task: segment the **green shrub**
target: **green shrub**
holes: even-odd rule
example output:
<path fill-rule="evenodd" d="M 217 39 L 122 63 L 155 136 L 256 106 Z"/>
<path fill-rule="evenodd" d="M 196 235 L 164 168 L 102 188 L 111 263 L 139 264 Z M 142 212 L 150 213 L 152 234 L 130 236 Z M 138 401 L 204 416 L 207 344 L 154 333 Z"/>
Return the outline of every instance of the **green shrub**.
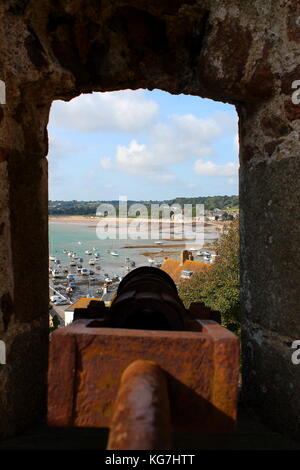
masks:
<path fill-rule="evenodd" d="M 226 231 L 222 235 L 216 245 L 216 251 L 218 255 L 215 262 L 207 273 L 203 273 L 195 274 L 189 282 L 181 282 L 178 289 L 179 293 L 187 309 L 191 302 L 198 301 L 203 302 L 214 310 L 220 311 L 222 315 L 222 323 L 224 326 L 237 334 L 240 332 L 240 277 L 239 266 L 240 262 L 239 249 L 239 220 L 237 218 L 227 226 Z"/>

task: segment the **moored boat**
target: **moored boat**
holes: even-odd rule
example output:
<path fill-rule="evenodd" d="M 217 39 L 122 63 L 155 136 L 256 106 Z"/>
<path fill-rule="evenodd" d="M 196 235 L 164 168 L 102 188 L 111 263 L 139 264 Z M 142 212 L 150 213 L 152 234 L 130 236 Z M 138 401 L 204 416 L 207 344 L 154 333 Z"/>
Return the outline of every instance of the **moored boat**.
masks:
<path fill-rule="evenodd" d="M 52 277 L 55 278 L 59 278 L 61 275 L 60 271 L 57 269 L 53 269 L 52 272 Z"/>

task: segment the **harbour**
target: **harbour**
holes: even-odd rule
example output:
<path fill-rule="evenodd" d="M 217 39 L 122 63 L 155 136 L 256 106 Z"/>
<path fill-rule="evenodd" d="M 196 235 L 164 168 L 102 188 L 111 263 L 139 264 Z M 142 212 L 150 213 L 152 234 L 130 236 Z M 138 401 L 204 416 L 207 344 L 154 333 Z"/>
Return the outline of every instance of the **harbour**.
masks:
<path fill-rule="evenodd" d="M 65 217 L 63 221 L 49 221 L 49 296 L 52 303 L 58 307 L 72 303 L 82 297 L 89 297 L 102 298 L 105 293 L 115 291 L 121 279 L 132 269 L 143 266 L 151 266 L 160 267 L 166 258 L 179 259 L 180 252 L 189 245 L 186 240 L 175 238 L 168 238 L 167 234 L 161 233 L 161 240 L 155 240 L 139 238 L 111 239 L 108 234 L 107 239 L 98 239 L 96 229 L 96 224 L 94 220 L 88 220 L 76 222 L 71 218 L 69 223 Z M 220 231 L 212 227 L 205 230 L 204 239 L 206 249 L 218 239 Z M 189 246 L 195 259 L 210 263 L 211 259 L 207 256 L 207 252 L 201 252 L 200 247 Z"/>

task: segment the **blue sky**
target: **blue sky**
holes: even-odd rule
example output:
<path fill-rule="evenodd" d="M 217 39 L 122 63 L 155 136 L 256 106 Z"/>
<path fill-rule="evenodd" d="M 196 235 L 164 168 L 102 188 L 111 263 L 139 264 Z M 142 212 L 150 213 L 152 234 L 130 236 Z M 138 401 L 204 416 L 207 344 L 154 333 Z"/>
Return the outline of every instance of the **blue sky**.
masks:
<path fill-rule="evenodd" d="M 238 194 L 238 155 L 237 116 L 234 106 L 186 95 L 173 95 L 157 90 L 152 91 L 140 90 L 127 90 L 115 92 L 81 95 L 69 102 L 55 101 L 52 106 L 48 128 L 49 138 L 49 200 L 103 200 L 118 199 L 121 194 L 132 200 L 159 200 L 180 197 L 224 195 Z"/>

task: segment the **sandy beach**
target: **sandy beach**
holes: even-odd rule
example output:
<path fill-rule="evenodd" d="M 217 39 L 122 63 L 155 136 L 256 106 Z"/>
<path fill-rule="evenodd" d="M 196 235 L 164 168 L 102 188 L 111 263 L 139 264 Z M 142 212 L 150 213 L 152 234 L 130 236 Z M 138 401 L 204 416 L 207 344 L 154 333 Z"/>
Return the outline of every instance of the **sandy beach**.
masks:
<path fill-rule="evenodd" d="M 49 216 L 49 222 L 71 223 L 82 224 L 87 224 L 96 227 L 99 222 L 103 222 L 105 218 L 86 216 L 71 215 L 69 216 Z M 164 222 L 160 219 L 133 218 L 112 218 L 106 217 L 105 219 L 106 223 L 114 224 L 119 225 L 125 224 L 129 224 L 133 222 L 137 222 L 143 224 L 149 223 L 160 224 L 164 225 L 170 224 L 170 226 L 182 226 L 182 221 L 165 220 Z M 204 226 L 214 231 L 217 230 L 223 230 L 223 228 L 226 224 L 226 222 L 219 221 L 209 222 L 205 222 Z M 187 223 L 192 223 L 192 219 L 191 221 Z M 194 221 L 193 225 L 196 223 Z"/>

